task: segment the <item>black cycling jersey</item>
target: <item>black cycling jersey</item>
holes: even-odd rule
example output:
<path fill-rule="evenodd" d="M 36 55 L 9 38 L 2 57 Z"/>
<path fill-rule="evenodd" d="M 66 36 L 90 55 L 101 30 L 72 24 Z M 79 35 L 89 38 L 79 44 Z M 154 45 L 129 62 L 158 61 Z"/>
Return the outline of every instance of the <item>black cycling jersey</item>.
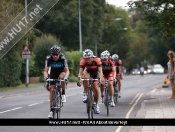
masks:
<path fill-rule="evenodd" d="M 50 67 L 51 69 L 50 73 L 56 73 L 64 70 L 64 67 L 68 67 L 67 60 L 64 54 L 61 53 L 58 60 L 56 62 L 53 58 L 52 55 L 48 55 L 46 58 L 45 65 L 46 67 Z"/>

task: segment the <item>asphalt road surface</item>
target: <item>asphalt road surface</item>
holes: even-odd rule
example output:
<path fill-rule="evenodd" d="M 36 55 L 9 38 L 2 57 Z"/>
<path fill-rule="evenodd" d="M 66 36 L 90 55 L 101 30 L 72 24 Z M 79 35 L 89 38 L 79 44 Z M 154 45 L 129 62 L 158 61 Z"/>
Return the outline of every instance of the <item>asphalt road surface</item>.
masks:
<path fill-rule="evenodd" d="M 135 75 L 123 76 L 122 85 L 121 97 L 115 107 L 110 107 L 109 112 L 109 116 L 107 116 L 106 108 L 103 103 L 99 102 L 100 109 L 101 113 L 96 115 L 95 113 L 94 118 L 108 119 L 110 118 L 114 119 L 123 118 L 121 119 L 129 118 L 133 118 L 137 115 L 137 111 L 141 109 L 145 94 L 149 92 L 153 92 L 156 88 L 161 87 L 163 83 L 163 78 L 167 76 L 164 74 L 152 74 L 148 75 L 143 76 L 139 75 Z M 14 119 L 27 119 L 31 118 L 36 119 L 42 119 L 45 118 L 46 120 L 49 113 L 49 92 L 43 87 L 39 88 L 25 88 L 23 89 L 4 92 L 0 92 L 0 120 L 5 118 L 9 119 L 13 118 Z M 130 128 L 130 126 L 118 127 L 120 126 L 72 126 L 0 126 L 0 132 L 36 132 L 40 131 L 45 132 L 88 132 L 92 131 L 101 132 L 127 132 Z M 69 83 L 66 92 L 67 101 L 62 109 L 61 114 L 61 119 L 83 119 L 88 118 L 86 111 L 86 104 L 82 102 L 83 88 L 77 87 L 75 83 Z"/>

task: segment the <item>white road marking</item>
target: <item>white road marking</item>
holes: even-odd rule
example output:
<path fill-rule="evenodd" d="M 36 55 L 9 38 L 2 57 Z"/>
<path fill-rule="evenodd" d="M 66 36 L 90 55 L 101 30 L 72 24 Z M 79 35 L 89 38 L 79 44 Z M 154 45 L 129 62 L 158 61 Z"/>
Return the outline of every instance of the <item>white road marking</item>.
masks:
<path fill-rule="evenodd" d="M 32 106 L 43 103 L 45 102 L 38 102 L 40 103 L 36 103 L 28 105 L 28 106 Z"/>
<path fill-rule="evenodd" d="M 23 107 L 19 107 L 12 109 L 0 112 L 0 114 L 4 113 L 15 110 L 22 108 Z"/>
<path fill-rule="evenodd" d="M 151 93 L 157 91 L 155 90 L 157 89 L 153 89 L 153 90 L 149 92 Z"/>

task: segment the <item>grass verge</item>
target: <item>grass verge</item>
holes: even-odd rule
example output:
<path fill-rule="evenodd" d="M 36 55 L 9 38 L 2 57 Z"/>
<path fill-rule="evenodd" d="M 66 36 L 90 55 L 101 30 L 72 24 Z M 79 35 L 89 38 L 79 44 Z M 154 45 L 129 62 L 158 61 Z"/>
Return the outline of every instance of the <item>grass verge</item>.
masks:
<path fill-rule="evenodd" d="M 0 92 L 12 90 L 20 89 L 27 88 L 31 88 L 44 87 L 44 83 L 32 83 L 27 86 L 29 87 L 26 87 L 26 84 L 22 84 L 18 86 L 12 87 L 4 87 L 0 88 Z"/>

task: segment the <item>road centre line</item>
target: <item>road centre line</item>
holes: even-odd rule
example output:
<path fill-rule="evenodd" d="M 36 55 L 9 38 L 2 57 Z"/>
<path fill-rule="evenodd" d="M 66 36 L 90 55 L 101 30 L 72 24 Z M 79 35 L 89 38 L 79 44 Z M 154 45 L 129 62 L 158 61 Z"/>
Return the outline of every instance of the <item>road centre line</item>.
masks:
<path fill-rule="evenodd" d="M 138 93 L 134 98 L 129 104 L 132 104 L 137 97 L 138 96 L 140 95 Z"/>
<path fill-rule="evenodd" d="M 19 107 L 12 109 L 0 112 L 0 114 L 4 113 L 15 110 L 22 108 L 23 107 Z"/>
<path fill-rule="evenodd" d="M 129 118 L 129 116 L 132 111 L 137 104 L 143 94 L 142 92 L 139 97 L 138 97 L 136 101 L 132 106 L 126 115 L 125 119 L 126 118 Z M 116 130 L 115 132 L 120 132 L 120 131 L 123 126 L 119 126 Z"/>

